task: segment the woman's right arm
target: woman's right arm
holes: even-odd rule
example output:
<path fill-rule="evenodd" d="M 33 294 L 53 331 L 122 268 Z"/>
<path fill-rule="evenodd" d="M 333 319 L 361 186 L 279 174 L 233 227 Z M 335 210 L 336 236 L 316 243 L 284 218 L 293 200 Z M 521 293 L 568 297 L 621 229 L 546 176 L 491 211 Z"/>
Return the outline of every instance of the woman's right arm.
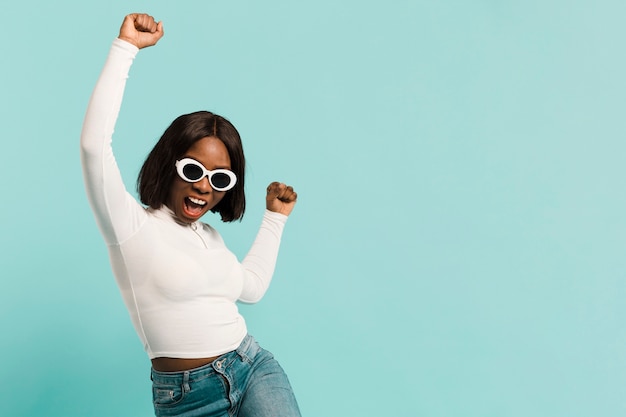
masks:
<path fill-rule="evenodd" d="M 111 148 L 112 135 L 119 112 L 128 73 L 133 60 L 139 49 L 156 44 L 163 34 L 162 24 L 154 22 L 151 16 L 134 14 L 126 16 L 122 25 L 119 38 L 114 41 L 105 65 L 96 85 L 88 106 L 81 135 L 81 159 L 87 195 L 100 229 L 108 245 L 119 243 L 132 235 L 145 216 L 144 210 L 126 190 L 124 185 Z"/>

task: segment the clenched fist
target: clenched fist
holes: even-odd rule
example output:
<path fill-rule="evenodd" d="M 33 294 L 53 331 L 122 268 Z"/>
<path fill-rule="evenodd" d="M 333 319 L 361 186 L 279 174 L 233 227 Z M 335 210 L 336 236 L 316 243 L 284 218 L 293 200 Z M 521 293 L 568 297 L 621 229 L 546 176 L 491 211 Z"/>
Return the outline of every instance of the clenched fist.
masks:
<path fill-rule="evenodd" d="M 297 200 L 297 194 L 291 186 L 288 186 L 283 183 L 276 182 L 272 182 L 267 188 L 266 205 L 267 209 L 271 211 L 283 214 L 288 216 L 293 209 Z"/>
<path fill-rule="evenodd" d="M 155 45 L 164 34 L 162 22 L 156 22 L 153 17 L 147 14 L 142 14 L 134 13 L 126 16 L 120 29 L 119 38 L 132 44 L 140 49 Z"/>

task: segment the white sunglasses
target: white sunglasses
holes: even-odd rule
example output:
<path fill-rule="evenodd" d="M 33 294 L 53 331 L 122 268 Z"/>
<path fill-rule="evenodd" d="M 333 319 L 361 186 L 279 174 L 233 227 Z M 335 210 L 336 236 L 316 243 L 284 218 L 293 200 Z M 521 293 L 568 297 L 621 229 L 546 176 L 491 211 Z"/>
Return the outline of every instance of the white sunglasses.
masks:
<path fill-rule="evenodd" d="M 208 177 L 211 187 L 216 191 L 227 191 L 233 188 L 237 181 L 236 175 L 232 171 L 225 169 L 208 170 L 199 162 L 191 158 L 184 158 L 175 162 L 178 175 L 184 180 L 191 183 L 194 183 L 199 181 L 206 176 Z"/>

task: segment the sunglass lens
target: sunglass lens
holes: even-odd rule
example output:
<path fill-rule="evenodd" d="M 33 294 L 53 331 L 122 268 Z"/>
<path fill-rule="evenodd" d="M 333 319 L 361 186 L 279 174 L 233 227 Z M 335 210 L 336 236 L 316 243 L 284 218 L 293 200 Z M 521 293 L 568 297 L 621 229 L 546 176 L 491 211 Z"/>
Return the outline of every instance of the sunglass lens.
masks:
<path fill-rule="evenodd" d="M 198 166 L 193 164 L 186 164 L 183 168 L 183 172 L 186 178 L 187 178 L 192 181 L 197 181 L 202 178 L 203 174 L 203 170 Z"/>
<path fill-rule="evenodd" d="M 228 187 L 231 181 L 230 177 L 227 174 L 223 173 L 215 173 L 211 178 L 211 182 L 214 187 L 221 189 Z"/>

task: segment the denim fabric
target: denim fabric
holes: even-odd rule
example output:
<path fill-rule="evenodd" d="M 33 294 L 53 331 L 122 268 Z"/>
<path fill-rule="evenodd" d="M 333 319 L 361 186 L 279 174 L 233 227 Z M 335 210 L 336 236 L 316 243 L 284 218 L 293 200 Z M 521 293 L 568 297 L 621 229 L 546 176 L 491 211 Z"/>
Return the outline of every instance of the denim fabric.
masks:
<path fill-rule="evenodd" d="M 181 417 L 301 417 L 299 409 L 287 376 L 271 353 L 261 348 L 252 336 L 247 335 L 237 350 L 223 355 L 210 364 L 189 371 L 169 372 L 150 371 L 153 384 L 153 399 L 156 417 L 174 416 Z"/>

